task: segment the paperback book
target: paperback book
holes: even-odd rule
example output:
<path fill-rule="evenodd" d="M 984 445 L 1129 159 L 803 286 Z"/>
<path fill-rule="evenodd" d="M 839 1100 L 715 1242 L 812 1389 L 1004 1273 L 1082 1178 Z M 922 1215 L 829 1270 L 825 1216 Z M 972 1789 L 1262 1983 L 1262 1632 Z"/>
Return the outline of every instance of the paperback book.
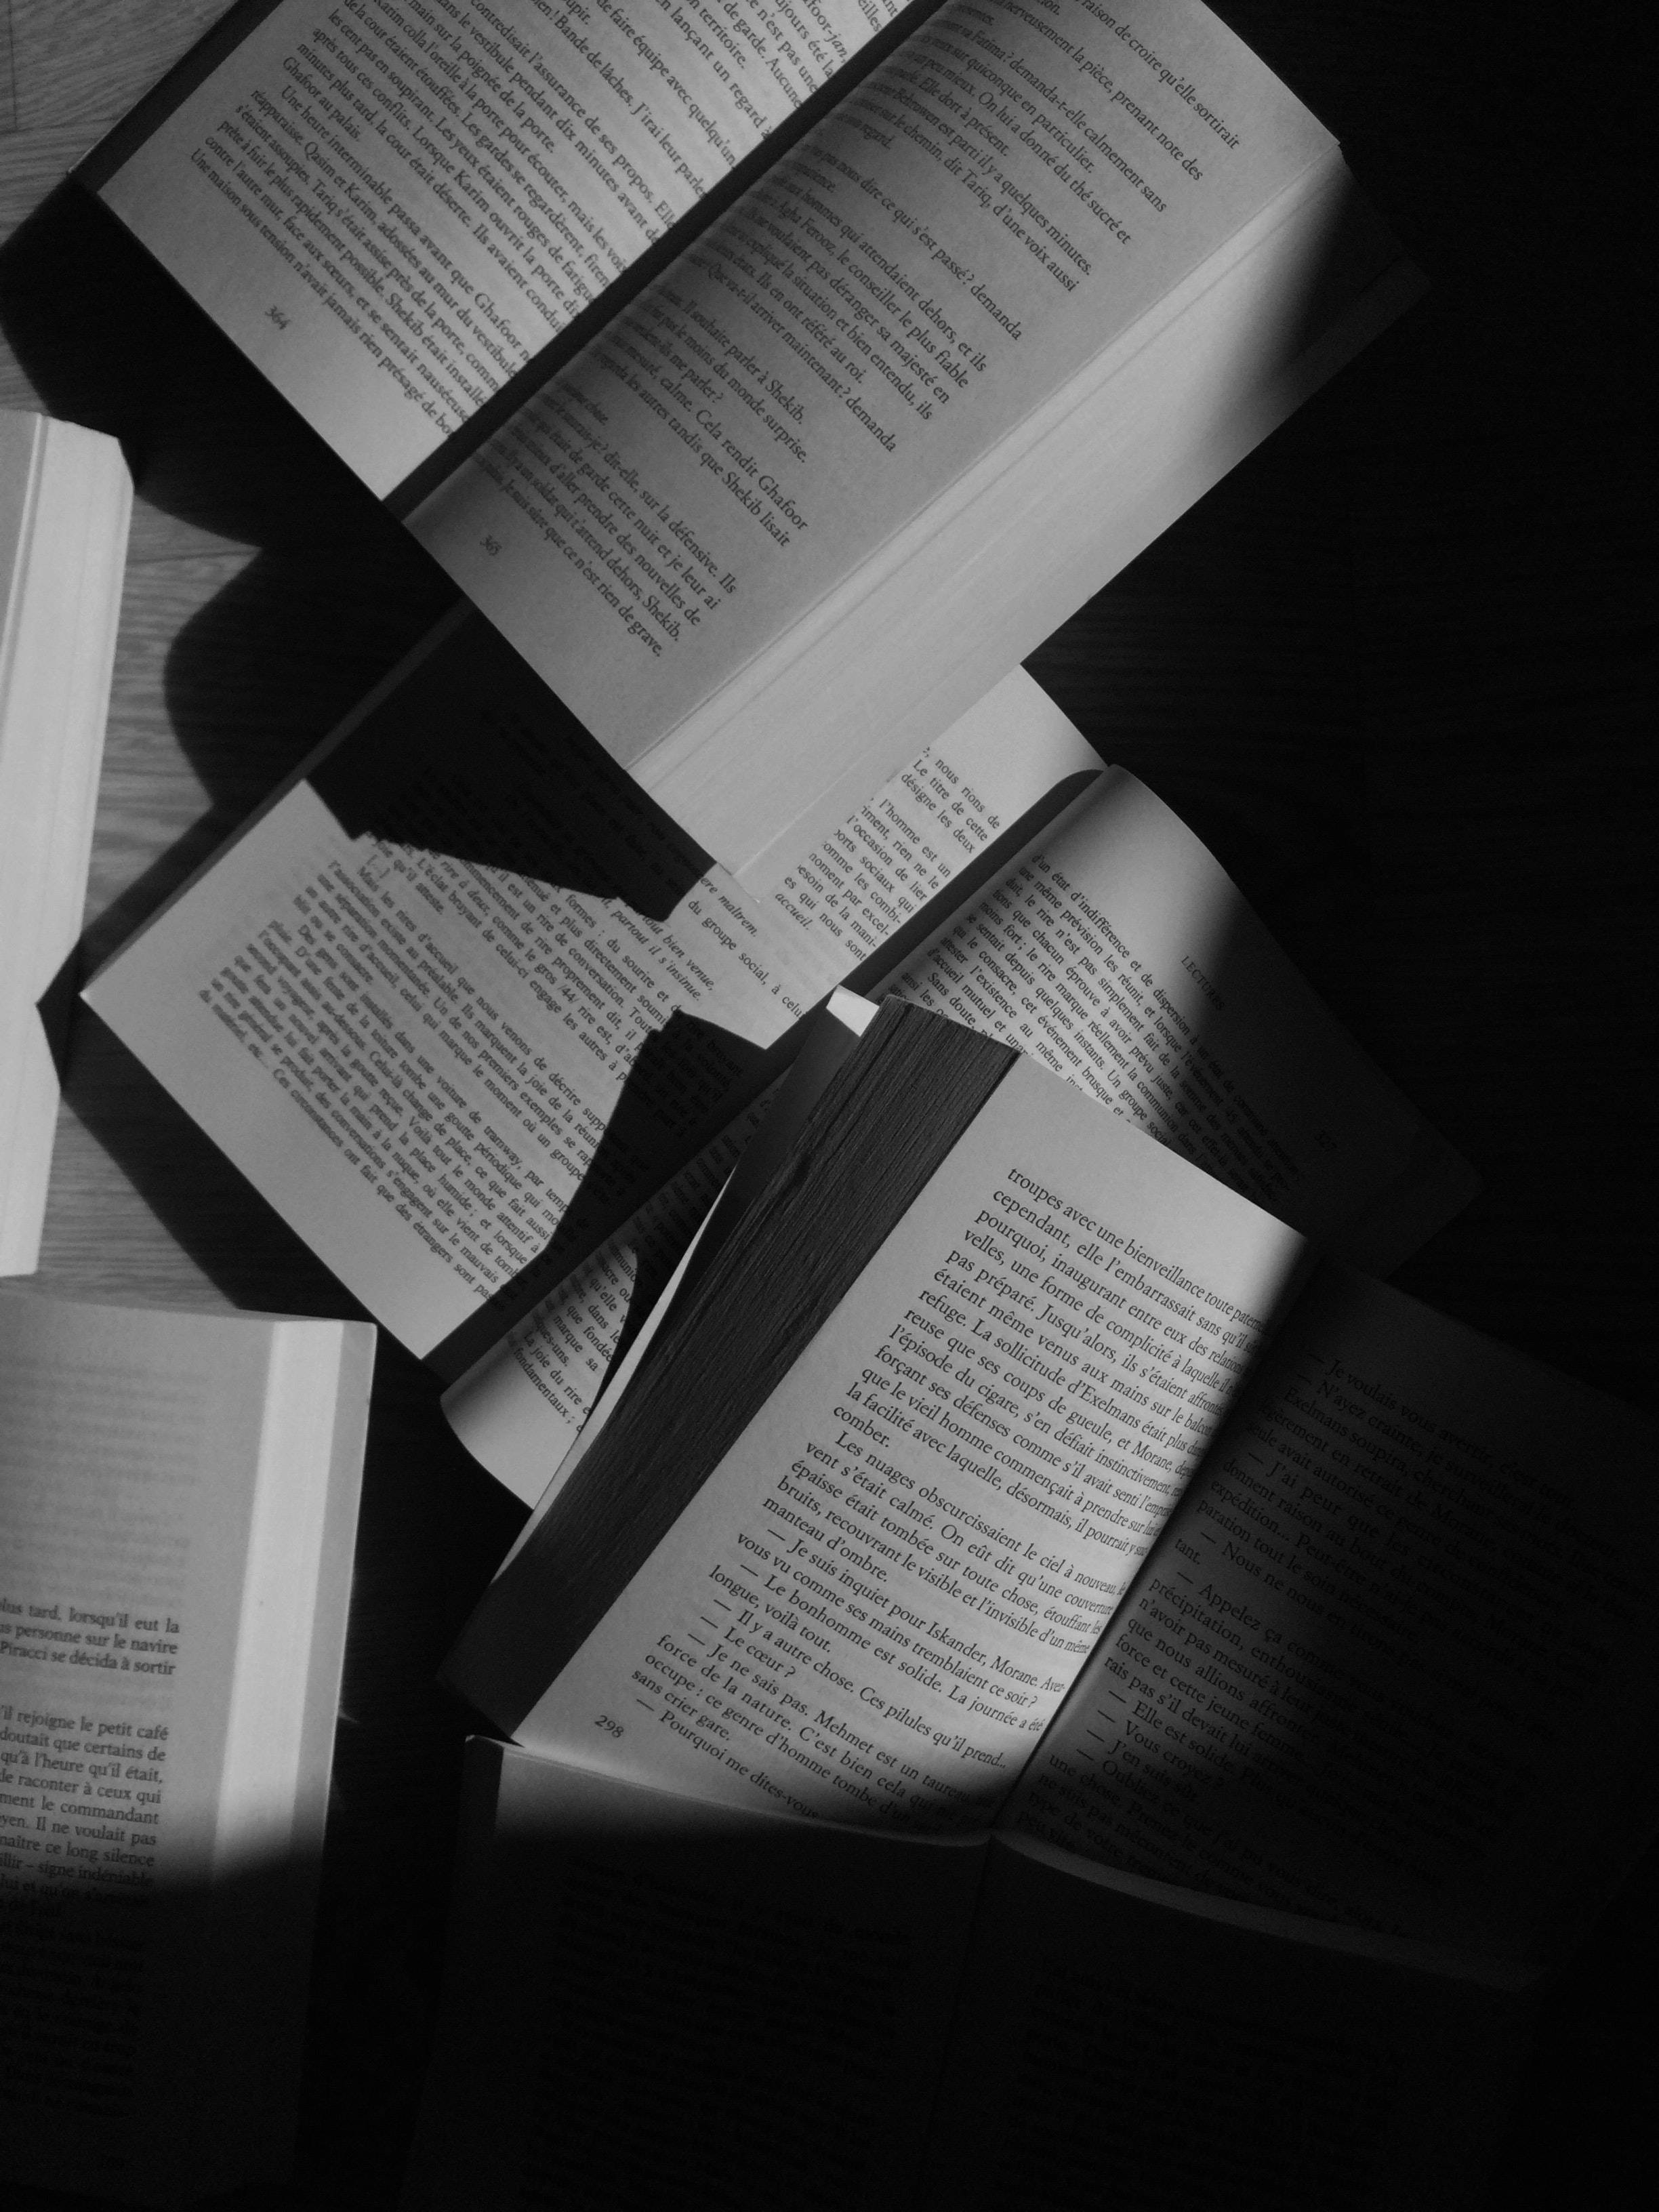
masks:
<path fill-rule="evenodd" d="M 848 1823 L 951 1832 L 997 1820 L 1105 1864 L 1252 1903 L 1504 1956 L 1548 1956 L 1585 1923 L 1652 1827 L 1656 1636 L 1648 1596 L 1659 1531 L 1646 1472 L 1652 1437 L 1637 1416 L 1365 1277 L 1026 1058 L 913 1006 L 886 1006 L 830 1084 L 796 1142 L 550 1490 L 451 1656 L 451 1683 L 521 1746 L 621 1779 Z"/>
<path fill-rule="evenodd" d="M 1419 280 L 1355 192 L 1331 135 L 1198 0 L 1056 0 L 1036 10 L 1009 0 L 817 0 L 799 6 L 440 0 L 244 0 L 83 167 L 85 183 L 354 471 L 392 508 L 580 724 L 723 866 L 811 845 L 954 720 L 1407 303 Z"/>
<path fill-rule="evenodd" d="M 0 2092 L 9 2180 L 167 2203 L 283 2177 L 291 2160 L 315 1887 L 328 1796 L 374 1347 L 368 1324 L 72 1304 L 14 1291 L 0 1296 Z"/>

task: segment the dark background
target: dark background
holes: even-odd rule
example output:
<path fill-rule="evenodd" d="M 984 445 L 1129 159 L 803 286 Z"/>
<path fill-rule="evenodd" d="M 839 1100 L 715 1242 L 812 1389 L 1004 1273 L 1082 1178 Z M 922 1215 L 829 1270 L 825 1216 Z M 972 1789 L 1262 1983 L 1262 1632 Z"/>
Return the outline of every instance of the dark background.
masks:
<path fill-rule="evenodd" d="M 1649 1063 L 1652 844 L 1652 51 L 1645 22 L 1603 0 L 1563 10 L 1406 0 L 1231 0 L 1220 10 L 1341 137 L 1352 167 L 1432 283 L 1426 299 L 1035 655 L 1030 667 L 1108 757 L 1138 771 L 1205 836 L 1345 1022 L 1486 1178 L 1484 1194 L 1396 1279 L 1432 1304 L 1621 1397 L 1654 1406 Z M 0 0 L 0 405 L 38 405 L 122 435 L 139 486 L 88 913 L 88 961 L 110 951 L 450 600 L 449 587 L 407 539 L 120 236 L 57 180 L 217 10 L 205 0 Z M 511 1535 L 519 1512 L 450 1441 L 423 1370 L 382 1343 L 315 1968 L 302 2177 L 290 2191 L 248 2200 L 288 2211 L 392 2203 L 435 1995 L 463 1717 L 432 1685 L 433 1669 Z M 40 1287 L 75 1294 L 344 1313 L 351 1304 L 90 1016 L 75 1016 Z M 1545 2000 L 1534 2057 L 1491 2199 L 1503 2208 L 1647 2204 L 1659 2076 L 1651 1862 Z"/>

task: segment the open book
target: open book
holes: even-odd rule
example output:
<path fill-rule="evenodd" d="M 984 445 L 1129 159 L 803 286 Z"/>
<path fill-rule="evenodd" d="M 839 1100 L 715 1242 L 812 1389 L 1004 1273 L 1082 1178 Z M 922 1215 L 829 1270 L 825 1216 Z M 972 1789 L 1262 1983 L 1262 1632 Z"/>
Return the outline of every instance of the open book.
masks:
<path fill-rule="evenodd" d="M 446 0 L 245 0 L 87 165 L 100 198 L 423 544 L 586 727 L 723 864 L 745 866 L 817 808 L 820 835 L 980 696 L 1406 304 L 1418 281 L 1355 197 L 1332 137 L 1198 0 L 1142 0 L 1124 14 L 1093 1 L 777 0 L 777 4 Z"/>
<path fill-rule="evenodd" d="M 49 1030 L 72 1006 L 72 981 L 59 1006 L 53 989 L 81 933 L 131 506 L 131 485 L 118 445 L 112 437 L 30 414 L 0 413 L 0 1275 L 30 1273 L 37 1261 L 59 1095 L 53 1037 Z"/>
<path fill-rule="evenodd" d="M 0 2099 L 9 2179 L 163 2202 L 280 2177 L 292 2147 L 314 1884 L 326 1808 L 374 1344 L 367 1324 L 79 1306 L 11 1291 L 0 1297 Z"/>
<path fill-rule="evenodd" d="M 915 1838 L 696 1803 L 476 1740 L 470 1747 L 448 1995 L 404 2200 L 404 2212 L 478 2212 L 530 2203 L 799 2205 L 927 2212 L 1108 2203 L 1165 2212 L 1445 2211 L 1474 2206 L 1522 2014 L 1516 1972 L 1419 1945 L 1218 1900 L 1096 1867 L 1024 1838 Z"/>
<path fill-rule="evenodd" d="M 1018 671 L 767 888 L 748 888 L 709 862 L 590 745 L 567 748 L 556 808 L 532 701 L 495 686 L 481 694 L 469 658 L 455 642 L 416 657 L 92 983 L 88 1000 L 384 1326 L 452 1378 L 488 1353 L 643 1204 L 650 1212 L 541 1322 L 526 1359 L 554 1423 L 533 1498 L 592 1401 L 632 1291 L 641 1247 L 676 1258 L 751 1126 L 755 1100 L 798 1047 L 805 1013 L 836 984 L 897 988 L 1019 1044 L 1362 1265 L 1389 1269 L 1468 1198 L 1474 1179 L 1319 1005 L 1206 848 L 1133 776 L 1109 771 L 1038 687 Z"/>
<path fill-rule="evenodd" d="M 1638 1419 L 1314 1252 L 1306 1238 L 1013 1051 L 909 1006 L 886 1006 L 829 1088 L 784 1165 L 732 1232 L 499 1573 L 449 1663 L 451 1682 L 522 1745 L 604 1771 L 738 1804 L 947 1832 L 1007 1814 L 1024 1831 L 1119 1867 L 1274 1906 L 1501 1954 L 1536 1953 L 1591 1911 L 1650 1823 L 1659 1640 L 1650 1603 L 1659 1529 Z"/>

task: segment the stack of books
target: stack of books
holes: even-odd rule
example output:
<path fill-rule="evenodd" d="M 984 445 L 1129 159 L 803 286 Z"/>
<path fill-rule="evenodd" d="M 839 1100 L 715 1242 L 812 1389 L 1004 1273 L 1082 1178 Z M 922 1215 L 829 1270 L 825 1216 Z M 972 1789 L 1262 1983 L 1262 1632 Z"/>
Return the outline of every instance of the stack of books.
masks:
<path fill-rule="evenodd" d="M 88 1002 L 374 1317 L 442 1378 L 455 1433 L 532 1514 L 446 1669 L 496 1735 L 471 1746 L 450 1995 L 408 2187 L 410 2211 L 550 2203 L 954 2206 L 1115 2201 L 1153 2206 L 1449 2206 L 1475 2202 L 1539 1975 L 1566 1952 L 1651 1828 L 1650 1777 L 1624 1753 L 1659 1696 L 1644 1589 L 1659 1555 L 1636 1419 L 1380 1282 L 1468 1202 L 1475 1175 L 1330 1017 L 1202 843 L 1151 790 L 1099 759 L 1018 661 L 1412 300 L 1419 282 L 1313 116 L 1198 0 L 781 0 L 763 5 L 246 0 L 97 151 L 82 179 L 467 595 L 88 986 Z M 158 2200 L 272 2176 L 291 2136 L 305 1920 L 324 1802 L 374 1341 L 368 1324 L 96 1311 L 15 1295 L 0 1305 L 9 1579 L 0 1585 L 0 1881 L 23 1937 L 4 1971 L 39 2002 L 0 2094 L 17 2172 Z M 0 434 L 0 544 L 13 545 L 0 769 L 33 760 L 56 890 L 79 904 L 103 696 L 84 684 L 58 802 L 15 715 L 33 505 L 74 432 Z M 76 654 L 106 683 L 125 490 L 112 452 L 102 490 L 54 495 L 94 592 Z M 15 979 L 34 1130 L 51 1122 L 35 1006 L 73 945 L 61 920 Z M 6 1249 L 27 1269 L 46 1171 L 38 1134 L 7 1152 Z"/>

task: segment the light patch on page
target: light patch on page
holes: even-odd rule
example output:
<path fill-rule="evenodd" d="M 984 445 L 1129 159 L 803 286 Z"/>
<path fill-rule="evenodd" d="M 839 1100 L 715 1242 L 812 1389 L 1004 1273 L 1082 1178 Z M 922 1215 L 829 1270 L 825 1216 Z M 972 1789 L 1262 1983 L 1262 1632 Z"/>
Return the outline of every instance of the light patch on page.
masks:
<path fill-rule="evenodd" d="M 1243 1358 L 1283 1297 L 1304 1248 L 1295 1233 L 1204 1179 L 1027 1061 L 1018 1061 L 926 1189 L 654 1553 L 515 1733 L 523 1744 L 621 1776 L 844 1820 L 949 1828 L 982 1821 L 1003 1798 L 1215 1430 L 1227 1391 L 1201 1320 L 1223 1327 Z"/>

